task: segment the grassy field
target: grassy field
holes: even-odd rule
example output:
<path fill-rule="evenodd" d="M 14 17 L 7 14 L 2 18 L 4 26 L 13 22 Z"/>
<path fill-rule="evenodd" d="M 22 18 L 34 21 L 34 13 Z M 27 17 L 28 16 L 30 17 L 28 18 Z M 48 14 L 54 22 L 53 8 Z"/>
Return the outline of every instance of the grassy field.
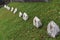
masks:
<path fill-rule="evenodd" d="M 18 12 L 15 14 L 12 13 L 14 12 L 11 12 L 6 9 L 2 7 L 1 9 L 0 7 L 0 40 L 60 40 L 60 35 L 55 38 L 52 38 L 47 35 L 47 29 L 46 31 L 47 27 L 47 25 L 51 20 L 55 21 L 60 27 L 60 0 L 52 0 L 52 1 L 48 3 L 44 2 L 33 2 L 27 3 L 29 2 L 25 3 L 21 3 L 15 2 L 7 4 L 11 7 L 14 6 L 12 7 L 17 7 L 18 8 Z M 34 27 L 32 21 L 34 17 L 34 16 L 38 16 L 41 20 L 43 24 L 42 28 L 37 29 L 37 28 Z M 28 21 L 24 21 L 23 19 L 18 17 L 18 13 L 19 11 L 26 12 L 29 16 L 29 20 Z"/>

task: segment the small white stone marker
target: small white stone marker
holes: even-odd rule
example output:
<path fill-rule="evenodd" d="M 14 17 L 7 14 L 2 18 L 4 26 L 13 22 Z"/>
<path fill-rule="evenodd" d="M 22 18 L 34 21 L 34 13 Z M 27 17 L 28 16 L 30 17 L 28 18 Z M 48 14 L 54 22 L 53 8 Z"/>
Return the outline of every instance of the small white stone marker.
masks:
<path fill-rule="evenodd" d="M 36 15 L 33 20 L 33 25 L 37 27 L 35 28 L 40 28 L 38 27 L 42 26 L 42 24 L 40 20 Z"/>
<path fill-rule="evenodd" d="M 7 10 L 10 10 L 10 8 L 11 7 L 7 6 Z"/>
<path fill-rule="evenodd" d="M 24 12 L 23 16 L 23 20 L 26 20 L 24 21 L 28 20 L 28 16 L 27 13 Z"/>
<path fill-rule="evenodd" d="M 19 12 L 19 17 L 22 17 L 23 16 L 22 12 Z"/>
<path fill-rule="evenodd" d="M 8 7 L 6 6 L 8 5 L 4 5 L 4 8 Z"/>
<path fill-rule="evenodd" d="M 15 9 L 12 7 L 11 10 L 11 12 Z"/>
<path fill-rule="evenodd" d="M 17 12 L 17 8 L 16 7 L 13 13 L 15 14 Z"/>
<path fill-rule="evenodd" d="M 6 5 L 4 5 L 4 9 L 5 8 L 8 10 L 10 10 L 10 7 Z"/>
<path fill-rule="evenodd" d="M 47 29 L 48 35 L 54 38 L 57 36 L 55 35 L 58 35 L 60 31 L 59 26 L 53 21 L 52 21 L 48 24 Z"/>

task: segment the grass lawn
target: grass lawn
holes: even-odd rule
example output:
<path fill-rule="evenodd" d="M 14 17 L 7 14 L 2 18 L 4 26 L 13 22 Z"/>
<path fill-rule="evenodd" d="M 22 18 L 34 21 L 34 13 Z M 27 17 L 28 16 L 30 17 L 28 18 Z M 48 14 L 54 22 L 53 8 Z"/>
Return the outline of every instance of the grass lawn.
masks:
<path fill-rule="evenodd" d="M 22 3 L 15 2 L 7 4 L 11 7 L 14 6 L 12 7 L 17 7 L 18 8 L 18 12 L 15 14 L 12 13 L 14 12 L 11 12 L 6 9 L 2 7 L 1 9 L 0 7 L 0 40 L 60 40 L 60 35 L 55 38 L 52 38 L 47 35 L 47 29 L 46 31 L 47 27 L 47 24 L 52 20 L 54 20 L 60 27 L 60 12 L 59 14 L 60 10 L 60 0 L 52 0 L 52 1 L 48 3 L 44 2 L 33 2 L 27 3 L 29 2 L 25 3 L 20 2 Z M 41 20 L 43 24 L 42 28 L 37 29 L 37 28 L 34 27 L 32 21 L 34 17 L 34 16 L 38 16 Z M 29 20 L 27 21 L 23 21 L 23 19 L 18 17 L 18 13 L 19 11 L 26 12 L 29 16 Z"/>

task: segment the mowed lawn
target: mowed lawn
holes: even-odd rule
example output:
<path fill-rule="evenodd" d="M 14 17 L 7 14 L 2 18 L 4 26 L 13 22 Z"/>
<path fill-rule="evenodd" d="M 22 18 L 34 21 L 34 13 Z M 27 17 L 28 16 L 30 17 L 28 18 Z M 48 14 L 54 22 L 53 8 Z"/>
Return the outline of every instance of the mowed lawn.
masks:
<path fill-rule="evenodd" d="M 8 5 L 11 7 L 18 8 L 18 11 L 16 14 L 13 14 L 13 12 L 9 11 L 3 7 L 1 8 L 0 9 L 0 40 L 60 40 L 60 35 L 55 38 L 52 38 L 47 35 L 47 26 L 49 22 L 53 20 L 54 21 L 60 26 L 60 0 L 52 0 L 52 1 L 48 3 L 44 2 L 28 2 L 30 3 L 26 2 L 25 3 L 23 2 L 24 3 L 20 2 L 21 3 L 17 2 L 9 3 Z M 43 26 L 42 27 L 38 29 L 34 26 L 33 25 L 33 19 L 35 16 L 39 17 L 41 20 L 43 24 Z M 26 21 L 24 21 L 21 17 L 20 19 L 18 15 L 20 14 L 18 14 L 19 12 L 19 11 L 24 12 L 25 12 L 29 15 L 29 19 Z"/>

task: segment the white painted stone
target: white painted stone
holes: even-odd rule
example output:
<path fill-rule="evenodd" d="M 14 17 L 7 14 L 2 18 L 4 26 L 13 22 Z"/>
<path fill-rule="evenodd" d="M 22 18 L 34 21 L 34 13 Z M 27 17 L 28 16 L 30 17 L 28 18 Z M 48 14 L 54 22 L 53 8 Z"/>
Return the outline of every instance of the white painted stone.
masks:
<path fill-rule="evenodd" d="M 12 7 L 11 10 L 11 12 L 15 9 Z"/>
<path fill-rule="evenodd" d="M 26 20 L 24 21 L 28 20 L 28 16 L 27 13 L 24 12 L 23 16 L 23 20 Z"/>
<path fill-rule="evenodd" d="M 10 10 L 10 8 L 11 7 L 7 6 L 7 10 Z"/>
<path fill-rule="evenodd" d="M 23 16 L 22 12 L 19 12 L 19 17 L 22 17 Z"/>
<path fill-rule="evenodd" d="M 10 10 L 10 7 L 6 5 L 4 5 L 4 9 L 5 8 L 8 10 Z"/>
<path fill-rule="evenodd" d="M 57 36 L 60 31 L 59 26 L 53 21 L 52 21 L 48 24 L 47 29 L 48 35 L 54 38 L 56 37 L 56 34 Z"/>
<path fill-rule="evenodd" d="M 6 6 L 7 11 L 8 10 L 8 6 Z"/>
<path fill-rule="evenodd" d="M 4 8 L 8 7 L 6 6 L 8 5 L 4 5 Z"/>
<path fill-rule="evenodd" d="M 15 14 L 17 12 L 17 8 L 16 7 L 13 13 Z"/>
<path fill-rule="evenodd" d="M 35 16 L 33 20 L 33 25 L 37 27 L 35 28 L 40 28 L 38 27 L 42 26 L 41 20 L 36 16 Z"/>

